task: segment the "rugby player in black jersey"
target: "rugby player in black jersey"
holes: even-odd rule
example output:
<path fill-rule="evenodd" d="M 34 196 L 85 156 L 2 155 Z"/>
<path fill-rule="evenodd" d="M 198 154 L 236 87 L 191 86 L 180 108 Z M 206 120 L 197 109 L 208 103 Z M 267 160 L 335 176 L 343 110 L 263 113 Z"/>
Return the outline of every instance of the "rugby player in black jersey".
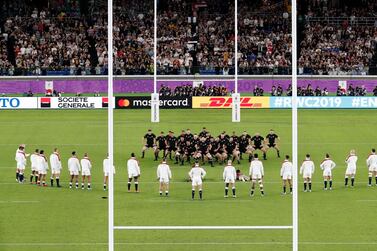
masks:
<path fill-rule="evenodd" d="M 155 150 L 155 161 L 157 161 L 159 156 L 159 152 L 162 151 L 163 151 L 163 159 L 165 158 L 166 150 L 167 146 L 166 137 L 164 134 L 164 132 L 161 132 L 159 136 L 156 138 L 157 148 Z"/>
<path fill-rule="evenodd" d="M 257 150 L 261 150 L 263 154 L 263 159 L 266 160 L 266 150 L 264 146 L 264 138 L 258 133 L 257 133 L 250 139 L 253 150 L 253 151 Z"/>
<path fill-rule="evenodd" d="M 177 144 L 178 138 L 174 136 L 174 132 L 173 131 L 169 131 L 169 133 L 166 137 L 167 146 L 165 159 L 169 154 L 169 159 L 172 160 L 172 153 L 175 153 L 177 149 L 176 142 Z"/>
<path fill-rule="evenodd" d="M 191 143 L 190 141 L 186 141 L 186 145 L 184 149 L 184 156 L 185 157 L 181 158 L 181 165 L 183 165 L 185 160 L 189 163 L 191 163 L 191 157 L 193 157 L 193 156 L 196 151 L 196 147 L 192 144 Z"/>
<path fill-rule="evenodd" d="M 280 140 L 279 136 L 275 133 L 273 129 L 271 129 L 269 133 L 266 136 L 266 151 L 267 153 L 268 149 L 273 148 L 276 150 L 278 158 L 280 158 L 280 151 L 278 145 L 278 141 Z"/>
<path fill-rule="evenodd" d="M 231 137 L 227 143 L 225 145 L 227 154 L 229 160 L 232 156 L 232 162 L 234 162 L 234 160 L 237 160 L 237 163 L 240 164 L 240 160 L 239 156 L 240 152 L 239 151 L 238 144 L 234 141 L 232 137 Z"/>
<path fill-rule="evenodd" d="M 175 160 L 176 160 L 175 164 L 178 164 L 179 161 L 184 158 L 184 153 L 186 146 L 186 142 L 184 136 L 181 135 L 179 139 L 176 144 L 177 148 L 175 156 Z"/>
<path fill-rule="evenodd" d="M 247 152 L 247 150 L 249 143 L 249 138 L 247 138 L 246 134 L 242 134 L 242 135 L 239 139 L 239 144 L 240 158 L 242 161 L 242 154 Z"/>
<path fill-rule="evenodd" d="M 143 140 L 142 157 L 143 159 L 145 156 L 145 152 L 148 148 L 152 148 L 155 152 L 156 148 L 156 136 L 152 131 L 151 129 L 148 129 L 147 133 L 144 135 Z"/>

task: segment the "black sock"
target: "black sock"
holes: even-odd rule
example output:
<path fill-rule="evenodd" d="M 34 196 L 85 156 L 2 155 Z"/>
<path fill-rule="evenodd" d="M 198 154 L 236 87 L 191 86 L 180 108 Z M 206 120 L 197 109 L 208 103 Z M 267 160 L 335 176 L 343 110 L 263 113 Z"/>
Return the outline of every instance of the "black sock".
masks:
<path fill-rule="evenodd" d="M 332 180 L 330 180 L 329 183 L 329 187 L 332 188 Z"/>
<path fill-rule="evenodd" d="M 264 194 L 264 190 L 262 190 L 260 191 L 263 196 Z"/>
<path fill-rule="evenodd" d="M 372 177 L 369 177 L 368 182 L 369 185 L 373 184 L 372 183 Z"/>
<path fill-rule="evenodd" d="M 232 193 L 234 197 L 236 194 L 236 189 L 234 188 L 232 188 Z"/>
<path fill-rule="evenodd" d="M 194 199 L 195 195 L 195 190 L 192 190 L 192 199 Z"/>
<path fill-rule="evenodd" d="M 30 176 L 30 183 L 34 182 L 33 181 L 33 177 L 35 176 L 31 175 Z"/>
<path fill-rule="evenodd" d="M 175 156 L 176 164 L 177 164 L 179 160 L 178 156 Z"/>
<path fill-rule="evenodd" d="M 286 186 L 283 186 L 283 193 L 286 193 Z"/>
<path fill-rule="evenodd" d="M 107 187 L 105 183 L 103 187 L 106 191 L 106 189 Z"/>
<path fill-rule="evenodd" d="M 169 159 L 172 160 L 172 154 L 173 153 L 169 152 Z"/>
<path fill-rule="evenodd" d="M 135 182 L 134 186 L 135 184 L 135 191 L 138 191 L 138 183 Z"/>
<path fill-rule="evenodd" d="M 263 153 L 263 159 L 266 160 L 266 153 Z"/>
<path fill-rule="evenodd" d="M 77 189 L 79 185 L 79 184 L 77 181 L 75 185 L 76 187 Z"/>
<path fill-rule="evenodd" d="M 159 160 L 158 159 L 158 153 L 155 153 L 155 161 Z"/>
<path fill-rule="evenodd" d="M 91 187 L 90 183 L 88 183 L 87 188 L 90 189 Z"/>
<path fill-rule="evenodd" d="M 19 180 L 19 174 L 20 173 L 16 172 L 16 179 Z"/>
<path fill-rule="evenodd" d="M 252 158 L 252 156 L 250 154 L 249 157 L 248 161 L 251 162 Z"/>
<path fill-rule="evenodd" d="M 228 188 L 225 188 L 225 196 L 228 196 Z"/>
<path fill-rule="evenodd" d="M 312 188 L 312 184 L 313 183 L 309 182 L 309 190 L 313 189 Z"/>
<path fill-rule="evenodd" d="M 127 185 L 128 191 L 130 191 L 131 187 L 131 183 L 129 181 Z"/>
<path fill-rule="evenodd" d="M 58 187 L 60 187 L 60 179 L 58 178 L 57 177 L 56 182 Z"/>
<path fill-rule="evenodd" d="M 292 187 L 290 187 L 290 193 L 292 193 Z"/>
<path fill-rule="evenodd" d="M 353 178 L 351 178 L 351 186 L 354 186 L 354 183 L 355 179 Z"/>
<path fill-rule="evenodd" d="M 277 155 L 280 159 L 280 152 L 281 151 L 277 150 Z"/>
<path fill-rule="evenodd" d="M 23 182 L 24 175 L 23 174 L 19 174 L 19 181 L 22 182 Z"/>
<path fill-rule="evenodd" d="M 53 182 L 54 184 L 53 180 L 54 181 L 52 177 L 50 180 L 51 187 L 53 187 Z"/>
<path fill-rule="evenodd" d="M 37 184 L 38 180 L 38 176 L 35 176 L 35 181 Z"/>
<path fill-rule="evenodd" d="M 254 190 L 252 189 L 250 193 L 250 195 L 253 195 L 254 194 Z"/>
<path fill-rule="evenodd" d="M 199 196 L 201 200 L 202 198 L 202 190 L 199 190 Z"/>
<path fill-rule="evenodd" d="M 213 159 L 209 160 L 209 162 L 212 168 L 214 165 L 213 164 L 213 160 L 211 160 Z"/>
<path fill-rule="evenodd" d="M 165 195 L 168 196 L 169 194 L 169 192 L 167 191 L 165 191 Z"/>
<path fill-rule="evenodd" d="M 375 178 L 375 179 L 377 185 L 377 175 Z"/>
<path fill-rule="evenodd" d="M 307 190 L 307 183 L 304 183 L 304 190 Z"/>
<path fill-rule="evenodd" d="M 348 184 L 348 177 L 346 177 L 345 180 L 345 186 L 349 185 Z"/>
<path fill-rule="evenodd" d="M 324 183 L 324 188 L 327 188 L 327 180 L 325 180 Z"/>
<path fill-rule="evenodd" d="M 142 157 L 143 159 L 145 155 L 145 151 L 142 151 Z"/>

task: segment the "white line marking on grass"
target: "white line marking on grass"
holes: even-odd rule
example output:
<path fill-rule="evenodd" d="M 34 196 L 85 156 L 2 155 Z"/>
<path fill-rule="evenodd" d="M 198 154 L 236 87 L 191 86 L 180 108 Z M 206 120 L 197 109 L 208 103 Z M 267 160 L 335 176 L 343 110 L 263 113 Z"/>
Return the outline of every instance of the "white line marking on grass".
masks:
<path fill-rule="evenodd" d="M 119 242 L 114 245 L 122 245 L 139 246 L 162 245 L 222 245 L 292 245 L 292 242 L 275 242 L 271 241 L 271 242 L 227 242 L 228 243 L 220 242 L 172 242 L 168 243 L 154 242 L 146 242 L 148 243 L 140 242 Z M 79 243 L 72 243 L 66 242 L 64 243 L 0 243 L 0 246 L 26 246 L 24 247 L 31 246 L 107 246 L 108 243 L 101 242 Z M 300 245 L 357 245 L 361 245 L 368 246 L 377 245 L 377 242 L 299 242 Z"/>
<path fill-rule="evenodd" d="M 0 201 L 0 203 L 38 203 L 41 201 Z"/>

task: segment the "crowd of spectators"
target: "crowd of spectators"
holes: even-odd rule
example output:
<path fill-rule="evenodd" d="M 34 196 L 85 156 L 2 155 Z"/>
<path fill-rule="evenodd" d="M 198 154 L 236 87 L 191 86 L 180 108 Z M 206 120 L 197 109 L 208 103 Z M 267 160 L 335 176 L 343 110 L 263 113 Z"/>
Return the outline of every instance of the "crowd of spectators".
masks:
<path fill-rule="evenodd" d="M 347 5 L 333 6 L 331 1 L 308 1 L 309 5 L 306 17 L 307 20 L 302 35 L 303 39 L 300 43 L 299 74 L 330 75 L 364 75 L 368 74 L 370 65 L 376 49 L 377 35 L 377 26 L 372 24 L 361 24 L 356 20 L 374 16 L 377 5 L 375 1 L 362 1 L 353 7 L 348 7 Z M 341 22 L 332 21 L 327 18 L 336 17 L 344 21 Z M 314 16 L 318 19 L 310 21 Z"/>
<path fill-rule="evenodd" d="M 182 97 L 203 96 L 226 96 L 230 95 L 226 87 L 222 86 L 208 86 L 201 84 L 197 85 L 199 86 L 185 85 L 177 86 L 173 89 L 167 86 L 163 85 L 160 87 L 159 94 L 162 97 Z"/>

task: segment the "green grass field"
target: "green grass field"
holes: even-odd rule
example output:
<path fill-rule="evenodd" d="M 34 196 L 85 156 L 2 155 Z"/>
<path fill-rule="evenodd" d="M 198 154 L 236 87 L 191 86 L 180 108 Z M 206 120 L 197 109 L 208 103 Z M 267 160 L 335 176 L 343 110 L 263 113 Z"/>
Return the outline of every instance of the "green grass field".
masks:
<path fill-rule="evenodd" d="M 102 199 L 108 194 L 102 190 L 102 161 L 107 152 L 107 111 L 46 111 L 1 111 L 0 120 L 1 135 L 0 176 L 1 195 L 0 200 L 0 250 L 107 250 L 107 199 Z M 195 133 L 205 126 L 216 135 L 222 130 L 265 134 L 273 127 L 282 139 L 282 154 L 291 153 L 291 110 L 242 110 L 242 123 L 231 123 L 231 110 L 161 110 L 161 123 L 155 124 L 150 123 L 150 110 L 116 110 L 114 123 L 115 133 L 115 225 L 291 225 L 291 196 L 280 196 L 281 184 L 279 174 L 281 160 L 271 151 L 265 164 L 265 186 L 266 196 L 262 198 L 258 195 L 251 199 L 248 195 L 249 183 L 237 183 L 237 199 L 223 199 L 222 166 L 204 166 L 207 171 L 203 201 L 190 201 L 191 183 L 186 182 L 189 165 L 183 167 L 172 165 L 173 179 L 170 198 L 159 198 L 155 172 L 157 163 L 153 161 L 151 152 L 147 153 L 146 158 L 141 160 L 141 193 L 126 193 L 126 161 L 132 151 L 140 155 L 142 137 L 148 128 L 152 128 L 155 132 L 173 130 L 177 133 L 182 129 L 190 128 Z M 374 222 L 377 205 L 377 187 L 367 187 L 367 170 L 365 166 L 365 159 L 371 147 L 376 146 L 377 132 L 374 128 L 377 121 L 376 110 L 304 110 L 299 112 L 299 160 L 309 151 L 317 165 L 312 193 L 302 193 L 301 177 L 299 191 L 299 230 L 300 250 L 375 250 L 375 229 Z M 291 230 L 185 231 L 115 231 L 116 250 L 260 250 L 291 250 Z M 63 160 L 62 188 L 42 188 L 27 184 L 20 185 L 15 182 L 15 168 L 14 153 L 19 143 L 27 143 L 27 152 L 43 148 L 49 155 L 55 146 L 59 147 Z M 68 181 L 67 160 L 72 150 L 76 150 L 81 157 L 84 152 L 89 153 L 93 163 L 93 191 L 67 189 Z M 355 189 L 345 189 L 343 185 L 345 167 L 344 160 L 351 148 L 355 148 L 359 156 L 358 173 Z M 334 174 L 334 191 L 322 191 L 322 179 L 319 164 L 326 152 L 330 153 L 337 164 Z M 238 167 L 246 174 L 249 167 L 245 159 Z"/>

